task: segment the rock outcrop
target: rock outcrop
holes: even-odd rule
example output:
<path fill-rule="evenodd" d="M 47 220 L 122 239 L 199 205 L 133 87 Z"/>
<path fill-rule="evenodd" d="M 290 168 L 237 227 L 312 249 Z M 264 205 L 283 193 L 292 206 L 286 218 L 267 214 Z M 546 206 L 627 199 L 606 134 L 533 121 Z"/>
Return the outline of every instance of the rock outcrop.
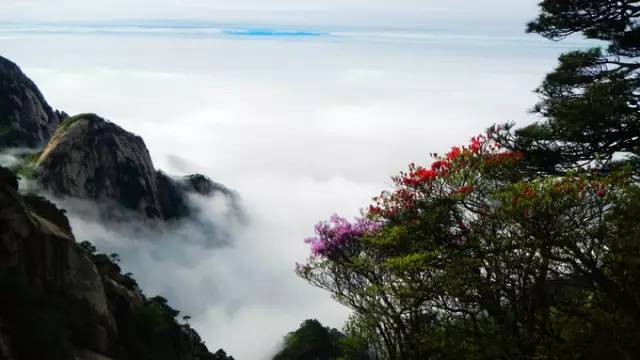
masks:
<path fill-rule="evenodd" d="M 150 155 L 142 138 L 126 131 L 120 127 L 93 114 L 84 114 L 68 118 L 58 126 L 53 136 L 43 150 L 36 163 L 39 181 L 56 194 L 88 199 L 112 199 L 129 209 L 136 211 L 150 218 L 163 218 L 163 210 L 160 205 L 156 174 Z"/>
<path fill-rule="evenodd" d="M 119 266 L 107 255 L 96 253 L 96 249 L 89 243 L 76 243 L 64 212 L 40 196 L 20 194 L 8 170 L 0 167 L 0 233 L 0 358 L 11 360 L 49 359 L 70 360 L 131 360 L 135 359 L 210 360 L 229 360 L 233 358 L 210 353 L 196 332 L 187 325 L 178 324 L 175 318 L 179 312 L 170 307 L 163 297 L 146 298 L 131 275 L 122 274 Z"/>
<path fill-rule="evenodd" d="M 0 148 L 13 147 L 39 147 L 48 140 L 61 120 L 66 114 L 54 110 L 50 107 L 37 87 L 20 69 L 16 64 L 0 56 Z"/>
<path fill-rule="evenodd" d="M 64 313 L 60 308 L 64 304 L 79 307 L 67 309 L 81 315 L 90 314 L 100 321 L 93 324 L 93 329 L 104 334 L 103 338 L 115 336 L 117 330 L 115 321 L 109 310 L 101 276 L 90 257 L 77 246 L 70 230 L 68 221 L 61 210 L 41 197 L 32 195 L 24 196 L 18 193 L 11 180 L 5 177 L 5 181 L 0 180 L 0 281 L 6 291 L 11 291 L 11 298 L 3 294 L 0 317 L 8 330 L 10 341 L 5 341 L 9 348 L 15 343 L 17 358 L 28 357 L 34 349 L 22 346 L 21 324 L 15 321 L 28 321 L 30 316 L 36 315 L 44 317 L 40 321 L 56 321 L 47 317 L 58 312 Z M 27 316 L 27 319 L 15 319 L 16 315 Z M 67 327 L 60 325 L 62 331 Z M 39 303 L 43 300 L 51 303 Z"/>
<path fill-rule="evenodd" d="M 191 213 L 186 197 L 188 193 L 195 193 L 211 197 L 216 191 L 228 195 L 232 194 L 225 188 L 202 175 L 192 175 L 181 179 L 177 179 L 155 169 L 153 163 L 143 139 L 94 114 L 82 114 L 65 119 L 58 127 L 43 151 L 32 160 L 40 184 L 57 195 L 99 200 L 112 201 L 151 219 L 175 219 L 187 216 Z"/>

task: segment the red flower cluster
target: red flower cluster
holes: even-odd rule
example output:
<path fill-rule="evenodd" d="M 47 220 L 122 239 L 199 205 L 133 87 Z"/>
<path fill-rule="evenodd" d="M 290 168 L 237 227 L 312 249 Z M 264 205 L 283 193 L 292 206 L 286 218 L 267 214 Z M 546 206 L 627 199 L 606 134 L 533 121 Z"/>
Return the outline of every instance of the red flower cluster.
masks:
<path fill-rule="evenodd" d="M 434 192 L 439 191 L 439 180 L 449 181 L 450 176 L 458 174 L 469 169 L 473 171 L 475 165 L 502 165 L 514 162 L 522 157 L 521 153 L 499 151 L 499 146 L 489 133 L 473 137 L 468 145 L 460 147 L 455 145 L 443 157 L 433 153 L 434 160 L 429 169 L 411 163 L 407 172 L 393 178 L 396 188 L 395 192 L 384 192 L 381 196 L 374 198 L 375 204 L 369 207 L 369 215 L 378 216 L 389 218 L 408 210 L 415 209 L 415 203 L 417 199 L 433 196 Z M 473 186 L 467 185 L 451 190 L 442 190 L 454 194 L 468 194 L 474 190 Z"/>
<path fill-rule="evenodd" d="M 446 158 L 449 160 L 454 160 L 462 154 L 462 151 L 460 147 L 455 146 L 453 147 L 452 147 L 450 151 L 446 154 Z"/>
<path fill-rule="evenodd" d="M 401 212 L 410 210 L 415 208 L 416 197 L 417 193 L 406 188 L 402 188 L 392 192 L 384 192 L 379 196 L 373 198 L 375 204 L 369 206 L 369 215 L 376 217 L 381 217 L 389 219 L 395 217 Z"/>
<path fill-rule="evenodd" d="M 431 166 L 431 169 L 435 171 L 443 169 L 448 169 L 451 167 L 451 163 L 443 160 L 438 160 L 434 162 L 433 162 Z"/>
<path fill-rule="evenodd" d="M 418 186 L 427 182 L 433 179 L 438 175 L 436 171 L 432 170 L 425 169 L 421 167 L 419 167 L 412 171 L 402 179 L 402 183 L 407 186 Z"/>
<path fill-rule="evenodd" d="M 477 137 L 472 137 L 470 146 L 470 150 L 475 153 L 477 153 L 481 149 L 483 141 L 483 136 L 481 135 Z"/>

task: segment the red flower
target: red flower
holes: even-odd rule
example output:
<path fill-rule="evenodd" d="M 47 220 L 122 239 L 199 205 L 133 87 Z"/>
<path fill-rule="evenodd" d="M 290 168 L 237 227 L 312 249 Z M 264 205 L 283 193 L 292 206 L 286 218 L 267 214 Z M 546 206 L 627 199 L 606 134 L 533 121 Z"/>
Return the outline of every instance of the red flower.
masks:
<path fill-rule="evenodd" d="M 603 188 L 601 188 L 597 190 L 596 195 L 601 198 L 604 198 L 602 197 L 606 196 L 606 190 Z"/>
<path fill-rule="evenodd" d="M 412 176 L 407 176 L 402 179 L 402 183 L 407 186 L 414 186 L 418 184 L 418 179 Z"/>
<path fill-rule="evenodd" d="M 456 146 L 455 146 L 451 148 L 451 152 L 450 150 L 446 155 L 447 159 L 452 160 L 458 157 L 462 152 L 460 148 Z"/>
<path fill-rule="evenodd" d="M 451 167 L 451 163 L 448 162 L 443 160 L 439 160 L 432 163 L 431 168 L 433 170 L 439 170 L 443 168 L 447 168 Z"/>
<path fill-rule="evenodd" d="M 470 150 L 475 153 L 479 151 L 481 147 L 482 143 L 479 137 L 474 137 L 471 139 Z"/>
<path fill-rule="evenodd" d="M 435 171 L 433 170 L 429 170 L 422 168 L 421 168 L 416 171 L 416 175 L 423 181 L 427 181 L 433 178 L 437 175 Z"/>
<path fill-rule="evenodd" d="M 458 189 L 457 192 L 462 194 L 466 194 L 470 193 L 473 189 L 473 187 L 469 185 L 465 185 L 467 186 L 463 186 Z"/>

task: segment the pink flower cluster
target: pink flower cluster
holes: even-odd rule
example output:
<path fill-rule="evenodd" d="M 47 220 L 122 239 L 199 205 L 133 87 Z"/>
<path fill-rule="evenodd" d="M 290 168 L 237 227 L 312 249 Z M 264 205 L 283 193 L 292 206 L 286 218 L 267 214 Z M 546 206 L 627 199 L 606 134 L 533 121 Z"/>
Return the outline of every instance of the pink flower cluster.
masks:
<path fill-rule="evenodd" d="M 351 244 L 363 235 L 377 232 L 381 227 L 380 223 L 364 218 L 357 218 L 354 223 L 349 222 L 347 219 L 334 214 L 328 221 L 322 221 L 315 225 L 315 232 L 317 236 L 305 239 L 305 243 L 310 244 L 313 256 L 326 256 L 331 254 L 335 251 Z"/>

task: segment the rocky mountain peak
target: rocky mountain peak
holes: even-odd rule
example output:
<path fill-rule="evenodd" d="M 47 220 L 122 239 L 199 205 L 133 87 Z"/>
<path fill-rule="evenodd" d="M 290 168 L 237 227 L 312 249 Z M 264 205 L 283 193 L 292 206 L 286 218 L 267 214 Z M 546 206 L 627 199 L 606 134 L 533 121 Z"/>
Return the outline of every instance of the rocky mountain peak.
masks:
<path fill-rule="evenodd" d="M 58 126 L 53 136 L 43 150 L 36 163 L 39 181 L 55 194 L 89 199 L 106 200 L 114 200 L 127 208 L 138 212 L 150 218 L 159 218 L 164 216 L 158 197 L 156 172 L 145 144 L 141 138 L 94 114 L 82 114 L 68 118 Z"/>
<path fill-rule="evenodd" d="M 24 74 L 18 66 L 9 60 L 0 56 L 0 148 L 15 147 L 37 147 L 47 141 L 61 120 L 66 114 L 55 111 L 50 107 L 36 85 Z"/>
<path fill-rule="evenodd" d="M 190 215 L 190 210 L 186 198 L 188 193 L 195 193 L 205 196 L 211 196 L 216 190 L 226 195 L 230 194 L 227 189 L 202 175 L 193 175 L 182 178 L 175 178 L 155 169 L 147 148 L 142 138 L 125 130 L 119 126 L 94 114 L 80 114 L 66 119 L 59 125 L 49 142 L 35 160 L 35 167 L 38 181 L 47 189 L 57 195 L 88 199 L 113 201 L 150 219 L 174 219 Z"/>

